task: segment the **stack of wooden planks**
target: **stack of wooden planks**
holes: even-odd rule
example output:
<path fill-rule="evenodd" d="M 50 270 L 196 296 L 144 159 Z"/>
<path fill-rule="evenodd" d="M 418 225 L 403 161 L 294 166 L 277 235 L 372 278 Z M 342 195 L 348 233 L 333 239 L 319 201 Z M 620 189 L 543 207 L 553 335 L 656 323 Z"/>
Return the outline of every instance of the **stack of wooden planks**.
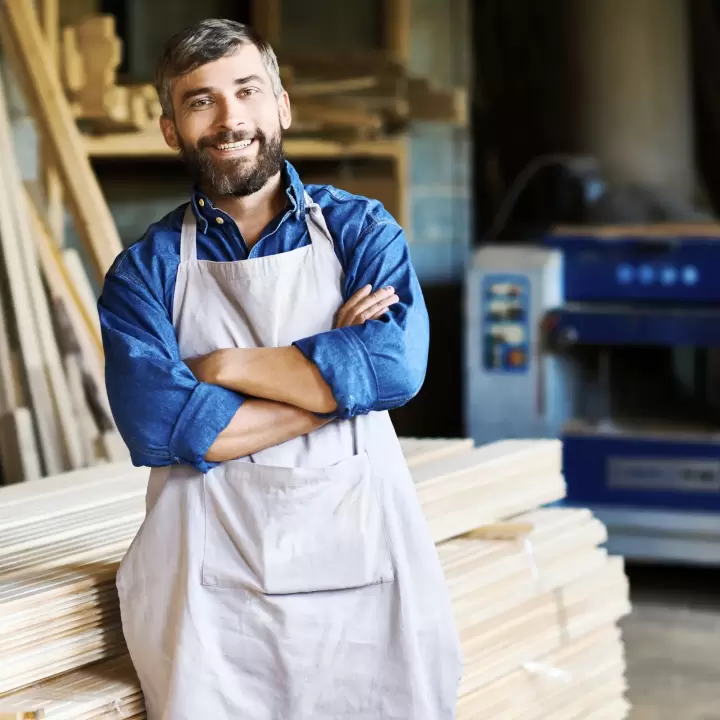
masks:
<path fill-rule="evenodd" d="M 529 720 L 533 718 L 619 720 L 626 717 L 623 646 L 616 623 L 629 611 L 627 583 L 621 559 L 608 557 L 602 546 L 606 529 L 586 510 L 547 506 L 565 495 L 558 441 L 507 441 L 476 448 L 470 441 L 405 439 L 401 442 L 446 575 L 465 657 L 465 672 L 460 688 L 458 720 Z M 114 583 L 116 568 L 143 518 L 147 471 L 118 463 L 0 489 L 0 668 L 0 719 L 21 717 L 72 720 L 107 717 L 113 710 L 127 717 L 144 717 L 140 690 L 123 646 Z"/>
<path fill-rule="evenodd" d="M 37 114 L 51 130 L 44 135 L 66 177 L 70 177 L 68 198 L 89 249 L 84 259 L 75 248 L 64 247 L 49 230 L 35 189 L 23 183 L 14 147 L 4 85 L 0 78 L 0 287 L 0 477 L 5 484 L 128 458 L 127 451 L 115 428 L 105 392 L 103 355 L 95 292 L 84 262 L 103 274 L 121 248 L 117 233 L 73 122 L 62 123 L 63 101 L 53 95 L 53 77 L 32 48 L 44 50 L 34 14 L 24 4 L 12 1 L 0 7 L 2 37 L 14 36 L 14 46 L 27 42 L 32 52 L 15 56 L 18 69 L 30 78 L 25 89 L 38 106 Z M 33 22 L 16 32 L 16 24 L 29 19 Z M 14 13 L 16 9 L 28 11 L 28 16 Z"/>
<path fill-rule="evenodd" d="M 383 53 L 340 54 L 306 53 L 280 54 L 282 81 L 291 98 L 293 109 L 293 124 L 289 131 L 290 135 L 331 137 L 359 140 L 404 130 L 411 120 L 438 121 L 462 125 L 467 122 L 466 92 L 458 88 L 446 89 L 434 87 L 426 80 L 410 76 L 402 65 Z M 60 76 L 74 116 L 90 133 L 137 132 L 156 126 L 161 110 L 155 89 L 150 85 L 126 85 L 118 82 L 117 69 L 122 59 L 123 43 L 117 34 L 115 16 L 108 14 L 86 15 L 77 23 L 63 28 L 60 43 Z"/>

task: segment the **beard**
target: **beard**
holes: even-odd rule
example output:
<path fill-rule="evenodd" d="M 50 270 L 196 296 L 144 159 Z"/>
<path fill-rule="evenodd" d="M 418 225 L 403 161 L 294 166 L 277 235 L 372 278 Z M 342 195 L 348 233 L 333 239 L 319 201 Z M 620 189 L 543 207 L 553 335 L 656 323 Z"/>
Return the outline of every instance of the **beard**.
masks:
<path fill-rule="evenodd" d="M 282 171 L 285 162 L 283 149 L 282 128 L 274 135 L 269 137 L 258 128 L 253 135 L 245 132 L 226 132 L 202 138 L 198 141 L 197 146 L 193 147 L 178 134 L 181 157 L 196 183 L 205 190 L 209 190 L 220 196 L 244 197 L 255 193 L 264 187 L 271 177 Z M 225 160 L 219 160 L 213 157 L 209 148 L 215 145 L 236 142 L 240 142 L 254 137 L 258 144 L 258 150 L 255 158 L 229 158 Z"/>

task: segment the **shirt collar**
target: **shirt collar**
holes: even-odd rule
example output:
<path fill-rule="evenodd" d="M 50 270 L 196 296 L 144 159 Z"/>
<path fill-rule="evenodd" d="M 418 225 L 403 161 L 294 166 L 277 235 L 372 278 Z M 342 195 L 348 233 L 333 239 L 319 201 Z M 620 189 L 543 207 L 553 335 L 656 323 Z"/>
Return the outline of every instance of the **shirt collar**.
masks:
<path fill-rule="evenodd" d="M 304 187 L 296 170 L 286 159 L 283 174 L 283 179 L 286 195 L 288 196 L 292 211 L 298 219 L 302 218 L 306 209 Z M 194 212 L 198 222 L 198 227 L 202 233 L 206 233 L 210 220 L 217 212 L 209 198 L 196 186 L 194 186 L 191 200 Z"/>

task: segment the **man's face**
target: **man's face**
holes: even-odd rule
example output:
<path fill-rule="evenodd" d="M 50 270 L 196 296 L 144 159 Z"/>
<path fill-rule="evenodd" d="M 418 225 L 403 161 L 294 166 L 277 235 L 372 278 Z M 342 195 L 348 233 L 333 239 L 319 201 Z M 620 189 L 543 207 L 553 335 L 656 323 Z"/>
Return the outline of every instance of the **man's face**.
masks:
<path fill-rule="evenodd" d="M 287 94 L 276 97 L 259 52 L 254 45 L 241 45 L 233 54 L 202 66 L 173 82 L 172 91 L 175 119 L 162 118 L 161 125 L 167 144 L 178 150 L 199 184 L 204 190 L 227 196 L 245 196 L 260 190 L 283 166 L 282 132 L 289 127 L 291 118 Z"/>

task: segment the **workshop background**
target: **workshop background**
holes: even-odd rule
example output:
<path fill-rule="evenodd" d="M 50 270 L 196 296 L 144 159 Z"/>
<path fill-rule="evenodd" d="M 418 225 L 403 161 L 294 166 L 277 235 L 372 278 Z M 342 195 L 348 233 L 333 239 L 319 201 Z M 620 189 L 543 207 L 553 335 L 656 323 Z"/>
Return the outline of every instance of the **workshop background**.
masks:
<path fill-rule="evenodd" d="M 626 558 L 633 611 L 619 623 L 626 653 L 629 712 L 616 704 L 598 712 L 537 710 L 533 717 L 711 720 L 720 717 L 720 591 L 716 590 L 720 550 L 720 365 L 716 348 L 720 345 L 720 224 L 720 3 L 716 0 L 317 0 L 151 0 L 37 0 L 36 33 L 30 0 L 0 2 L 0 61 L 16 156 L 26 189 L 14 187 L 28 211 L 16 212 L 17 234 L 26 220 L 38 240 L 42 282 L 27 297 L 46 288 L 56 308 L 66 303 L 67 317 L 53 318 L 71 395 L 86 397 L 82 420 L 100 439 L 106 461 L 125 458 L 112 425 L 90 419 L 106 416 L 91 311 L 112 249 L 137 241 L 151 223 L 187 198 L 187 179 L 157 130 L 158 103 L 150 85 L 156 56 L 170 34 L 204 17 L 227 17 L 254 24 L 276 49 L 294 112 L 294 124 L 286 139 L 286 153 L 305 182 L 324 182 L 381 200 L 404 226 L 431 317 L 431 347 L 426 385 L 409 405 L 391 413 L 399 436 L 407 438 L 470 438 L 477 446 L 510 438 L 560 439 L 567 494 L 560 505 L 590 509 L 608 528 L 610 553 Z M 7 275 L 27 261 L 0 245 L 2 273 L 0 339 L 26 356 L 34 342 L 45 351 L 54 340 L 25 331 L 24 303 Z M 47 473 L 6 451 L 5 481 Z M 7 384 L 0 396 L 0 447 L 3 413 L 22 405 Z M 30 393 L 41 443 L 46 399 Z M 58 78 L 53 86 L 38 59 L 40 43 Z M 0 696 L 22 685 L 3 677 L 0 647 Z M 536 664 L 532 671 L 550 683 L 561 679 Z M 7 195 L 0 217 L 22 206 Z M 97 198 L 94 177 L 110 209 L 107 217 Z M 78 138 L 62 129 L 67 119 L 81 129 Z M 70 360 L 94 356 L 84 370 Z M 0 365 L 0 382 L 16 372 Z M 19 411 L 12 431 L 23 438 Z"/>

